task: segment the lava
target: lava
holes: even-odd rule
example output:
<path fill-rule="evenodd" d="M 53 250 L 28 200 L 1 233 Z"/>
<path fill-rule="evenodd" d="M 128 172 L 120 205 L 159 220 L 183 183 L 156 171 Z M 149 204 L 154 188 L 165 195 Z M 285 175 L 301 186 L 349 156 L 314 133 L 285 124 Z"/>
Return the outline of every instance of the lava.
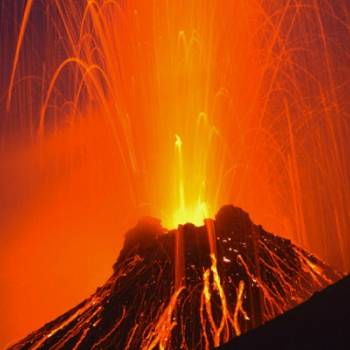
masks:
<path fill-rule="evenodd" d="M 101 348 L 106 349 L 140 349 L 144 350 L 161 349 L 209 349 L 218 346 L 247 331 L 262 324 L 302 302 L 324 287 L 340 278 L 341 274 L 287 240 L 266 232 L 263 228 L 252 223 L 247 213 L 232 206 L 226 206 L 219 211 L 215 220 L 207 220 L 206 225 L 199 227 L 189 224 L 180 226 L 178 230 L 165 231 L 156 220 L 144 219 L 127 233 L 124 246 L 114 267 L 114 272 L 110 279 L 89 298 L 70 311 L 36 331 L 9 349 Z M 213 239 L 216 244 L 215 254 L 213 250 Z M 181 258 L 179 252 L 185 253 Z"/>

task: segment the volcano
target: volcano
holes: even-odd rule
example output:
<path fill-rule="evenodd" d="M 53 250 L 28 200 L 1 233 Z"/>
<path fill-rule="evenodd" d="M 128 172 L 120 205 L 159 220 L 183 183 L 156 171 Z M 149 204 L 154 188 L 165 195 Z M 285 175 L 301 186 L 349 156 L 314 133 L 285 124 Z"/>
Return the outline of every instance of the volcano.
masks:
<path fill-rule="evenodd" d="M 191 224 L 181 225 L 176 230 L 165 230 L 158 219 L 148 218 L 141 219 L 136 226 L 126 233 L 124 245 L 114 266 L 112 277 L 91 296 L 72 309 L 14 345 L 9 349 L 203 349 L 211 349 L 263 324 L 306 300 L 316 292 L 338 280 L 341 275 L 314 256 L 285 239 L 265 231 L 262 227 L 254 224 L 247 213 L 239 208 L 229 205 L 220 209 L 214 220 L 205 220 L 204 226 L 198 227 Z"/>

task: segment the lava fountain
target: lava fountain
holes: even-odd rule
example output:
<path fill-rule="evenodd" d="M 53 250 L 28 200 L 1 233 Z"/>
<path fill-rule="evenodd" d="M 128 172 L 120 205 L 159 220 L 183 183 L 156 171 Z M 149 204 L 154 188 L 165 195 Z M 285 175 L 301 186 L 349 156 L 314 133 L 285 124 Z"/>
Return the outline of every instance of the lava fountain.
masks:
<path fill-rule="evenodd" d="M 0 177 L 3 201 L 0 215 L 6 240 L 3 271 L 8 287 L 1 299 L 13 300 L 11 312 L 18 307 L 19 266 L 32 266 L 30 283 L 36 285 L 52 268 L 64 275 L 88 254 L 105 263 L 114 257 L 115 232 L 123 232 L 141 215 L 151 215 L 162 218 L 165 227 L 174 228 L 187 222 L 201 224 L 204 218 L 212 217 L 223 203 L 232 202 L 248 211 L 256 222 L 261 222 L 269 231 L 278 232 L 342 270 L 350 268 L 349 244 L 350 166 L 347 156 L 349 148 L 349 31 L 350 7 L 347 1 L 294 0 L 180 1 L 102 0 L 79 1 L 5 0 L 0 5 L 0 51 L 1 67 L 0 90 L 2 171 Z M 81 279 L 58 277 L 63 285 L 72 285 L 69 303 L 81 296 Z M 103 280 L 96 277 L 104 268 L 100 264 L 93 275 L 85 276 L 92 283 L 84 287 L 86 292 Z M 40 268 L 43 258 L 47 259 L 50 241 L 54 257 L 47 270 Z M 48 293 L 37 294 L 45 284 L 29 297 L 42 303 Z M 213 266 L 207 273 L 215 279 L 215 256 L 211 255 Z M 181 233 L 177 239 L 178 255 L 181 256 Z M 97 253 L 95 247 L 104 241 L 103 249 Z M 57 245 L 52 241 L 53 231 L 57 232 Z M 47 298 L 48 308 L 53 310 L 52 300 Z M 63 311 L 63 305 L 58 305 L 53 312 Z M 67 254 L 67 246 L 71 247 L 71 255 Z M 17 215 L 24 219 L 19 225 Z"/>

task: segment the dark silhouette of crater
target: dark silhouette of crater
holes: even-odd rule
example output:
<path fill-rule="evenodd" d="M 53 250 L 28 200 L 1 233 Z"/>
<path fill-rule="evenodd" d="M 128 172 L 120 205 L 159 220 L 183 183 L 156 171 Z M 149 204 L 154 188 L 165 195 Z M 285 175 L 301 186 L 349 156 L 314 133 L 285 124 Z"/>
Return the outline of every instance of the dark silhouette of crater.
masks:
<path fill-rule="evenodd" d="M 220 347 L 220 350 L 252 350 L 250 349 L 275 350 L 285 349 L 292 350 L 308 350 L 312 349 L 323 350 L 329 349 L 346 350 L 350 349 L 350 304 L 349 300 L 350 290 L 350 276 L 348 276 L 338 282 L 317 293 L 304 303 L 263 325 L 250 331 L 243 335 Z"/>

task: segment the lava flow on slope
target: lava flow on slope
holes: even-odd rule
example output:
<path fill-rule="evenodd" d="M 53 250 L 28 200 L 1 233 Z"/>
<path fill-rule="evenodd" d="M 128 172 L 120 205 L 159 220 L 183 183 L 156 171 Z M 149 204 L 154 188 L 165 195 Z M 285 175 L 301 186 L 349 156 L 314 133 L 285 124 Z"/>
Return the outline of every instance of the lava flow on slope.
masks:
<path fill-rule="evenodd" d="M 215 220 L 205 220 L 205 225 L 200 227 L 187 224 L 170 231 L 164 230 L 158 220 L 149 218 L 143 219 L 127 233 L 124 246 L 113 268 L 113 273 L 109 280 L 90 297 L 69 311 L 30 335 L 10 349 L 209 349 L 224 343 L 237 336 L 264 323 L 309 298 L 312 294 L 339 279 L 341 275 L 315 257 L 287 240 L 267 232 L 260 226 L 254 225 L 245 211 L 232 206 L 225 206 L 217 214 Z"/>

